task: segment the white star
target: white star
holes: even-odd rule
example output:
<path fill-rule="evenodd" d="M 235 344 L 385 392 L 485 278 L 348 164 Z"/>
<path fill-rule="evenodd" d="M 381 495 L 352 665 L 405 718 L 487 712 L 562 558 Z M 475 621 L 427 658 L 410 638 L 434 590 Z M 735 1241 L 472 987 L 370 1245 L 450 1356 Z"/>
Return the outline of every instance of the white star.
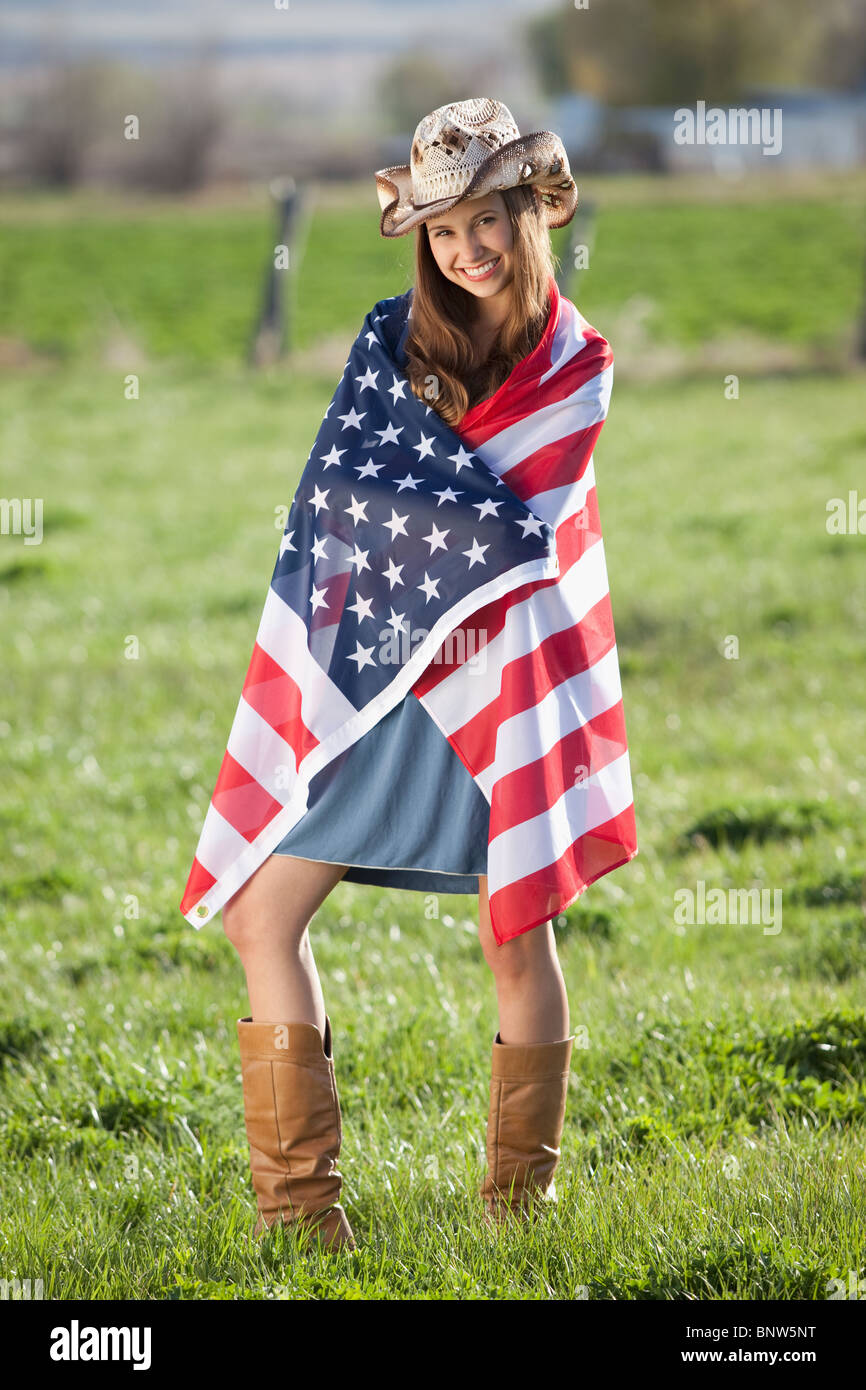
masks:
<path fill-rule="evenodd" d="M 460 469 L 464 466 L 471 466 L 471 461 L 472 455 L 466 452 L 462 445 L 460 445 L 458 453 L 454 455 L 448 456 L 451 461 L 455 461 L 457 474 L 459 475 Z"/>
<path fill-rule="evenodd" d="M 398 399 L 405 399 L 404 394 L 407 384 L 406 378 L 400 378 L 394 374 L 392 387 L 388 389 L 388 393 L 392 394 L 395 404 Z"/>
<path fill-rule="evenodd" d="M 367 501 L 361 502 L 356 500 L 353 494 L 351 496 L 352 505 L 342 510 L 351 514 L 355 523 L 362 519 L 369 522 L 369 520 L 366 514 Z"/>
<path fill-rule="evenodd" d="M 434 522 L 431 534 L 422 538 L 430 544 L 430 556 L 436 550 L 440 548 L 446 550 L 447 548 L 444 541 L 444 537 L 449 534 L 449 530 L 439 531 Z"/>
<path fill-rule="evenodd" d="M 332 465 L 339 465 L 340 455 L 347 450 L 338 450 L 334 444 L 327 455 L 320 456 L 325 465 L 325 469 Z"/>
<path fill-rule="evenodd" d="M 517 519 L 516 524 L 520 525 L 524 528 L 523 533 L 523 538 L 526 538 L 530 533 L 537 536 L 541 537 L 541 531 L 542 521 L 537 517 L 531 516 L 524 519 Z"/>
<path fill-rule="evenodd" d="M 392 507 L 391 520 L 381 524 L 392 531 L 392 543 L 398 534 L 408 535 L 404 523 L 408 518 L 408 514 L 400 517 Z"/>
<path fill-rule="evenodd" d="M 356 640 L 356 653 L 347 655 L 347 659 L 355 661 L 359 672 L 367 665 L 376 666 L 371 655 L 374 647 L 363 647 L 360 642 Z"/>
<path fill-rule="evenodd" d="M 400 576 L 404 565 L 396 566 L 392 560 L 390 560 L 388 569 L 382 572 L 388 578 L 391 590 L 396 583 L 404 584 Z"/>
<path fill-rule="evenodd" d="M 345 422 L 342 427 L 344 430 L 351 427 L 361 429 L 360 422 L 365 416 L 366 412 L 363 412 L 359 415 L 355 410 L 353 405 L 348 414 L 338 417 Z"/>
<path fill-rule="evenodd" d="M 315 507 L 317 516 L 321 508 L 328 509 L 328 505 L 325 500 L 330 489 L 321 491 L 316 484 L 313 497 L 310 500 L 312 505 Z"/>
<path fill-rule="evenodd" d="M 420 442 L 412 447 L 419 451 L 419 460 L 428 455 L 435 457 L 433 453 L 433 444 L 435 436 L 425 437 L 422 431 Z"/>
<path fill-rule="evenodd" d="M 489 498 L 480 503 L 472 504 L 475 508 L 479 509 L 479 521 L 487 515 L 497 516 L 497 507 L 504 504 L 502 502 L 496 503 Z"/>
<path fill-rule="evenodd" d="M 373 618 L 372 601 L 364 598 L 358 593 L 355 603 L 346 606 L 348 610 L 356 613 L 359 622 L 364 618 Z"/>
<path fill-rule="evenodd" d="M 377 335 L 371 330 L 365 335 L 368 341 L 368 347 L 370 346 L 370 342 L 371 338 L 375 343 L 377 340 Z"/>
<path fill-rule="evenodd" d="M 294 530 L 283 534 L 280 544 L 279 557 L 281 559 L 286 550 L 296 551 L 296 547 L 292 543 L 291 539 L 294 534 Z"/>
<path fill-rule="evenodd" d="M 325 538 L 319 538 L 314 540 L 311 549 L 316 560 L 326 558 L 326 552 L 325 548 L 326 542 Z"/>
<path fill-rule="evenodd" d="M 404 427 L 399 427 L 395 430 L 393 423 L 389 422 L 388 426 L 383 430 L 377 430 L 373 432 L 381 436 L 380 441 L 381 445 L 391 442 L 398 443 L 398 436 Z"/>
<path fill-rule="evenodd" d="M 403 620 L 405 616 L 404 614 L 396 614 L 392 606 L 390 606 L 391 617 L 387 620 L 387 624 L 393 627 L 395 636 L 400 631 L 409 631 Z"/>
<path fill-rule="evenodd" d="M 456 502 L 458 496 L 463 495 L 462 492 L 456 493 L 448 486 L 446 489 L 433 493 L 440 499 L 438 504 L 440 507 L 443 501 L 451 501 Z"/>
<path fill-rule="evenodd" d="M 326 600 L 323 596 L 326 591 L 324 587 L 320 588 L 313 586 L 311 593 L 311 601 L 313 612 L 317 611 L 319 607 L 327 607 L 329 606 Z"/>
<path fill-rule="evenodd" d="M 483 557 L 483 553 L 490 545 L 479 546 L 477 538 L 475 538 L 471 549 L 462 553 L 470 558 L 469 568 L 471 569 L 476 562 L 487 564 Z"/>
<path fill-rule="evenodd" d="M 378 473 L 385 465 L 381 464 L 377 465 L 373 463 L 372 458 L 368 458 L 367 462 L 360 467 L 356 466 L 355 471 L 359 474 L 359 479 L 368 476 L 378 477 Z"/>
<path fill-rule="evenodd" d="M 353 565 L 357 565 L 357 574 L 360 574 L 364 569 L 371 568 L 366 558 L 370 551 L 361 551 L 356 543 L 353 555 L 348 558 L 348 564 Z"/>
<path fill-rule="evenodd" d="M 425 592 L 427 603 L 433 597 L 439 598 L 438 587 L 440 579 L 431 580 L 425 570 L 424 582 L 417 587 Z"/>
<path fill-rule="evenodd" d="M 409 473 L 402 479 L 394 480 L 399 483 L 398 492 L 402 491 L 404 487 L 410 487 L 414 490 L 417 490 L 417 486 L 421 479 L 416 479 Z"/>
<path fill-rule="evenodd" d="M 355 378 L 360 384 L 359 391 L 368 387 L 376 389 L 376 379 L 379 373 L 373 371 L 368 367 L 363 377 L 359 375 Z"/>

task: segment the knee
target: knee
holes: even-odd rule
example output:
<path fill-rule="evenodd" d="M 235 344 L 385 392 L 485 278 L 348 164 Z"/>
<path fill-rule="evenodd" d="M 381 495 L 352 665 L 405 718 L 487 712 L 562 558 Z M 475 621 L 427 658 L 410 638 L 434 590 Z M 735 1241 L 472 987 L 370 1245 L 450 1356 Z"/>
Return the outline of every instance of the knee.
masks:
<path fill-rule="evenodd" d="M 491 935 L 483 943 L 483 951 L 486 962 L 492 971 L 498 984 L 520 983 L 537 971 L 548 958 L 548 951 L 544 949 L 545 943 L 538 939 L 530 940 L 539 929 L 535 929 L 498 946 Z"/>
<path fill-rule="evenodd" d="M 251 955 L 263 948 L 272 949 L 277 939 L 284 948 L 301 950 L 307 937 L 308 922 L 298 920 L 290 913 L 282 914 L 278 920 L 246 900 L 242 890 L 223 906 L 222 912 L 223 928 L 226 936 L 241 956 Z"/>

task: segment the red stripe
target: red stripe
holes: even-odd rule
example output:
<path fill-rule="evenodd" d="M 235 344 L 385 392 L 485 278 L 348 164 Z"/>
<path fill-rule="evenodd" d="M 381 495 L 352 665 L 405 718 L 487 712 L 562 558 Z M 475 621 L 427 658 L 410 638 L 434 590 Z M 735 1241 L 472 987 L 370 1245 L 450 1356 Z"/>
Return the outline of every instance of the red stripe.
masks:
<path fill-rule="evenodd" d="M 251 842 L 282 808 L 281 804 L 273 798 L 270 793 L 226 750 L 211 803 L 219 813 L 238 833 Z"/>
<path fill-rule="evenodd" d="M 283 740 L 291 746 L 295 756 L 295 771 L 306 755 L 320 742 L 304 722 L 301 716 L 302 693 L 299 687 L 289 674 L 256 643 L 243 688 L 244 699 Z"/>
<path fill-rule="evenodd" d="M 524 500 L 535 497 L 548 490 L 579 482 L 585 471 L 604 422 L 603 418 L 592 425 L 544 445 L 518 462 L 502 474 L 503 481 L 517 496 Z"/>
<path fill-rule="evenodd" d="M 514 425 L 525 421 L 538 411 L 562 401 L 575 394 L 590 381 L 597 378 L 613 361 L 613 355 L 608 343 L 597 334 L 589 337 L 586 346 L 544 383 L 540 380 L 545 371 L 534 370 L 530 377 L 515 383 L 509 378 L 507 394 L 497 403 L 495 411 L 489 411 L 482 417 L 467 420 L 466 415 L 458 426 L 460 435 L 469 450 L 478 449 L 496 435 Z M 481 405 L 490 406 L 497 399 L 495 395 Z"/>
<path fill-rule="evenodd" d="M 620 814 L 578 838 L 556 861 L 494 892 L 490 899 L 490 917 L 494 938 L 500 944 L 521 935 L 566 910 L 592 882 L 632 859 L 637 852 L 635 812 L 633 803 Z"/>
<path fill-rule="evenodd" d="M 218 880 L 206 870 L 197 857 L 194 857 L 183 898 L 180 904 L 180 912 L 185 915 Z"/>
<path fill-rule="evenodd" d="M 594 716 L 583 725 L 565 735 L 543 756 L 503 776 L 495 783 L 492 794 L 490 820 L 490 838 L 546 811 L 570 788 L 596 774 L 627 751 L 627 742 L 622 700 Z"/>
<path fill-rule="evenodd" d="M 496 730 L 504 719 L 534 706 L 556 686 L 590 667 L 610 650 L 615 640 L 609 592 L 604 595 L 580 622 L 552 634 L 531 651 L 505 664 L 495 698 L 450 735 L 450 742 L 460 747 L 462 759 L 477 775 L 493 762 Z"/>

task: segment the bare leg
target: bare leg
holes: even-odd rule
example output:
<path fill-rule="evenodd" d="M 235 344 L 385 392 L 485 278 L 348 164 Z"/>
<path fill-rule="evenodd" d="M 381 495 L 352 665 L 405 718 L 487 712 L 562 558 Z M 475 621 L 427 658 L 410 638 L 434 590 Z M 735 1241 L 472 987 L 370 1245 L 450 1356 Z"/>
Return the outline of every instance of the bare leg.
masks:
<path fill-rule="evenodd" d="M 501 945 L 496 944 L 490 921 L 486 876 L 479 876 L 479 934 L 483 953 L 494 974 L 498 1003 L 501 1043 L 518 1045 L 564 1041 L 570 1032 L 567 992 L 557 955 L 552 924 L 547 922 Z"/>
<path fill-rule="evenodd" d="M 253 1020 L 314 1023 L 324 1038 L 326 1022 L 325 1004 L 308 931 L 309 922 L 337 882 L 342 878 L 348 866 L 272 854 L 223 907 L 224 931 L 238 951 L 245 972 Z"/>

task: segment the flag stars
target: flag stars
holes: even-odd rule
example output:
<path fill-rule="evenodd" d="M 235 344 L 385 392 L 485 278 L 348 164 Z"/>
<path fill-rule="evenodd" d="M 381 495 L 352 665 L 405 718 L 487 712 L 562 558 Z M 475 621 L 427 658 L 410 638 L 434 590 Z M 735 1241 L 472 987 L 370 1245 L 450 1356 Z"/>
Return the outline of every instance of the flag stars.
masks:
<path fill-rule="evenodd" d="M 334 444 L 327 455 L 320 456 L 324 463 L 326 469 L 333 465 L 339 466 L 342 453 L 347 452 L 345 449 L 339 451 Z"/>
<path fill-rule="evenodd" d="M 348 610 L 356 613 L 359 622 L 366 618 L 373 619 L 372 604 L 372 600 L 364 598 L 357 593 L 355 603 L 345 605 Z"/>
<path fill-rule="evenodd" d="M 296 553 L 296 548 L 292 542 L 292 538 L 294 534 L 294 530 L 283 534 L 280 544 L 279 557 L 281 559 L 283 555 L 288 549 Z"/>
<path fill-rule="evenodd" d="M 432 494 L 439 498 L 438 506 L 441 506 L 443 501 L 456 502 L 458 497 L 464 494 L 461 492 L 456 493 L 449 487 Z"/>
<path fill-rule="evenodd" d="M 522 526 L 524 540 L 530 534 L 540 537 L 542 536 L 542 521 L 537 517 L 532 515 L 526 518 L 517 518 L 515 524 Z"/>
<path fill-rule="evenodd" d="M 480 547 L 476 537 L 470 550 L 461 552 L 469 558 L 469 569 L 471 570 L 475 563 L 487 564 L 483 557 L 484 553 L 489 547 L 489 544 Z"/>
<path fill-rule="evenodd" d="M 366 512 L 367 502 L 358 501 L 352 493 L 350 506 L 343 508 L 344 511 L 352 515 L 354 523 L 357 524 L 360 520 L 369 521 Z"/>
<path fill-rule="evenodd" d="M 365 416 L 366 412 L 363 412 L 359 415 L 353 406 L 347 414 L 338 417 L 344 422 L 342 429 L 355 428 L 360 430 L 361 427 L 360 422 Z"/>
<path fill-rule="evenodd" d="M 314 613 L 321 607 L 329 607 L 324 595 L 326 591 L 324 585 L 322 588 L 318 588 L 314 585 L 311 590 L 311 604 Z"/>
<path fill-rule="evenodd" d="M 357 544 L 354 546 L 354 553 L 348 557 L 348 564 L 357 566 L 356 574 L 360 574 L 365 569 L 371 569 L 367 559 L 370 550 L 361 551 Z"/>
<path fill-rule="evenodd" d="M 325 559 L 327 554 L 325 547 L 326 545 L 326 539 L 322 537 L 314 539 L 311 550 L 315 560 Z"/>
<path fill-rule="evenodd" d="M 423 538 L 430 546 L 430 556 L 438 549 L 447 550 L 444 539 L 450 531 L 446 530 L 440 530 L 433 524 L 431 533 Z"/>
<path fill-rule="evenodd" d="M 438 587 L 440 580 L 438 579 L 434 580 L 430 579 L 428 574 L 425 570 L 424 581 L 416 587 L 424 592 L 426 597 L 426 602 L 429 602 L 432 597 L 440 598 Z"/>
<path fill-rule="evenodd" d="M 497 508 L 503 505 L 503 502 L 494 502 L 489 497 L 483 501 L 484 502 L 472 504 L 475 508 L 479 510 L 479 520 L 482 520 L 485 516 L 490 515 L 497 516 Z"/>
<path fill-rule="evenodd" d="M 404 584 L 404 582 L 401 577 L 402 570 L 404 565 L 395 565 L 393 560 L 390 560 L 388 568 L 382 572 L 389 581 L 390 586 L 392 590 L 396 583 Z"/>
<path fill-rule="evenodd" d="M 392 626 L 395 637 L 399 631 L 408 631 L 408 627 L 404 621 L 405 614 L 397 614 L 391 605 L 390 608 L 390 617 L 387 621 L 387 625 Z"/>
<path fill-rule="evenodd" d="M 461 444 L 457 454 L 448 456 L 450 461 L 455 461 L 457 474 L 459 475 L 460 469 L 465 466 L 472 466 L 471 460 L 473 456 L 465 450 Z"/>
<path fill-rule="evenodd" d="M 313 497 L 310 499 L 311 505 L 315 507 L 317 517 L 319 512 L 322 508 L 329 509 L 326 499 L 330 490 L 328 489 L 323 491 L 319 489 L 318 485 L 315 485 Z"/>
<path fill-rule="evenodd" d="M 379 372 L 373 372 L 369 366 L 363 375 L 358 375 L 354 378 L 360 383 L 359 387 L 359 391 L 369 388 L 376 390 L 376 382 Z"/>
<path fill-rule="evenodd" d="M 380 436 L 380 444 L 383 445 L 387 443 L 399 443 L 398 437 L 404 427 L 402 426 L 395 428 L 392 422 L 389 422 L 387 426 L 384 430 L 375 430 L 374 432 Z"/>
<path fill-rule="evenodd" d="M 404 487 L 408 487 L 413 490 L 417 490 L 418 485 L 422 480 L 421 478 L 415 479 L 409 472 L 403 479 L 394 479 L 399 485 L 397 489 L 398 493 L 402 491 Z"/>
<path fill-rule="evenodd" d="M 372 458 L 368 458 L 365 464 L 361 466 L 356 466 L 355 470 L 358 474 L 360 480 L 368 475 L 377 478 L 379 472 L 384 468 L 385 464 L 374 464 Z"/>
<path fill-rule="evenodd" d="M 406 379 L 393 375 L 393 385 L 388 390 L 388 394 L 392 395 L 395 405 L 398 399 L 405 399 L 405 390 L 408 383 Z"/>
<path fill-rule="evenodd" d="M 404 524 L 408 518 L 409 513 L 400 517 L 392 507 L 391 516 L 391 520 L 382 523 L 383 526 L 391 531 L 391 538 L 393 542 L 398 534 L 409 536 Z"/>
<path fill-rule="evenodd" d="M 364 647 L 356 638 L 356 652 L 353 654 L 348 654 L 346 659 L 356 662 L 358 673 L 367 665 L 376 667 L 372 657 L 373 647 Z"/>
<path fill-rule="evenodd" d="M 422 430 L 420 442 L 412 447 L 419 452 L 419 461 L 427 456 L 435 457 L 433 450 L 433 444 L 435 436 L 425 437 Z"/>

